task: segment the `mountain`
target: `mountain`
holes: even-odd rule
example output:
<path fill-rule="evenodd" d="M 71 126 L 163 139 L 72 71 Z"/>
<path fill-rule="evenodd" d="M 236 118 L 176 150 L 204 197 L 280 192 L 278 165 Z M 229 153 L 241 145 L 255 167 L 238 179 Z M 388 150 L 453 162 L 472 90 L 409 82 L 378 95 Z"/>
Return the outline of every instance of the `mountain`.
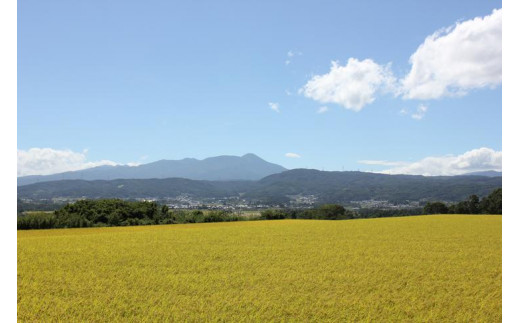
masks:
<path fill-rule="evenodd" d="M 103 180 L 120 179 L 183 178 L 195 180 L 257 180 L 269 175 L 285 171 L 286 169 L 279 165 L 268 162 L 253 154 L 247 154 L 240 157 L 236 156 L 222 156 L 212 157 L 201 160 L 191 158 L 187 158 L 180 160 L 162 160 L 137 166 L 102 166 L 81 170 L 49 175 L 37 176 L 26 176 L 18 178 L 18 186 L 42 182 L 65 180 Z"/>
<path fill-rule="evenodd" d="M 488 194 L 494 189 L 502 186 L 502 177 L 466 176 L 431 176 L 409 175 L 390 175 L 365 172 L 347 171 L 343 172 L 335 171 L 323 171 L 304 169 L 295 169 L 265 177 L 256 183 L 256 186 L 246 193 L 245 197 L 252 199 L 278 198 L 290 195 L 316 195 L 322 203 L 346 203 L 352 201 L 368 200 L 372 199 L 377 200 L 401 201 L 412 200 L 416 201 L 423 199 L 429 200 L 460 201 L 472 194 L 483 196 Z"/>
<path fill-rule="evenodd" d="M 107 198 L 136 198 L 149 197 L 160 198 L 173 197 L 181 195 L 188 195 L 201 198 L 219 198 L 231 196 L 235 196 L 244 191 L 249 189 L 251 181 L 226 181 L 222 182 L 216 181 L 193 180 L 181 178 L 169 178 L 167 179 L 132 179 L 98 180 L 91 181 L 81 180 L 65 180 L 35 183 L 18 187 L 18 197 L 23 198 L 48 200 L 56 197 L 77 198 L 83 197 L 92 199 Z"/>
<path fill-rule="evenodd" d="M 188 194 L 194 197 L 206 198 L 239 197 L 252 201 L 277 202 L 288 202 L 290 195 L 314 195 L 319 203 L 345 203 L 362 200 L 417 201 L 422 199 L 429 200 L 458 201 L 466 199 L 470 195 L 486 196 L 494 189 L 502 186 L 502 177 L 468 176 L 438 176 L 390 175 L 360 172 L 335 172 L 304 169 L 295 169 L 267 176 L 257 181 L 218 181 L 192 180 L 180 178 L 158 179 L 128 179 L 88 181 L 82 180 L 67 180 L 36 183 L 18 187 L 18 198 L 49 199 L 59 197 L 80 198 L 136 198 L 149 197 L 162 198 L 173 197 L 183 194 Z"/>
<path fill-rule="evenodd" d="M 472 172 L 461 175 L 462 176 L 478 176 L 495 177 L 500 177 L 502 176 L 502 172 L 492 171 L 494 170 L 490 170 L 488 171 L 484 171 Z"/>

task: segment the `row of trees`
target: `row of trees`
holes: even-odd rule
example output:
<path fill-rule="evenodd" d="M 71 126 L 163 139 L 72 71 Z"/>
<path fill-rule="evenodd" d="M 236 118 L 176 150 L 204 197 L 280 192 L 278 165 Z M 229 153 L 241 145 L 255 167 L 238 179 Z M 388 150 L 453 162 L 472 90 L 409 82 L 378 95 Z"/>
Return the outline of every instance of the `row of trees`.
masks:
<path fill-rule="evenodd" d="M 392 209 L 377 209 L 373 208 L 356 210 L 356 211 L 345 209 L 343 206 L 335 204 L 328 204 L 312 209 L 269 209 L 261 212 L 260 219 L 265 219 L 269 220 L 274 219 L 311 219 L 334 220 L 370 218 L 391 217 L 417 215 L 424 214 L 422 208 Z"/>
<path fill-rule="evenodd" d="M 298 209 L 271 209 L 262 211 L 260 216 L 252 217 L 241 216 L 225 211 L 175 210 L 169 210 L 166 205 L 160 206 L 154 202 L 133 202 L 114 199 L 106 200 L 83 200 L 68 204 L 53 213 L 45 212 L 32 212 L 18 217 L 18 229 L 78 228 L 87 227 L 122 226 L 189 223 L 220 222 L 263 219 L 267 220 L 280 219 L 318 219 L 335 220 L 356 218 L 357 214 L 339 205 L 330 204 L 321 206 L 317 208 L 304 210 Z"/>
<path fill-rule="evenodd" d="M 246 218 L 224 211 L 215 211 L 203 212 L 199 210 L 187 211 L 182 210 L 170 211 L 166 205 L 159 206 L 156 202 L 148 202 L 126 201 L 115 199 L 106 199 L 104 200 L 84 200 L 78 201 L 72 204 L 68 204 L 53 213 L 39 212 L 32 212 L 18 217 L 18 229 L 72 228 L 89 227 L 145 225 L 162 224 L 215 222 L 236 221 L 241 220 Z"/>
<path fill-rule="evenodd" d="M 343 206 L 334 204 L 328 204 L 312 209 L 270 209 L 262 211 L 259 219 L 264 219 L 268 220 L 277 219 L 320 219 L 329 220 L 352 219 L 355 217 L 355 213 L 353 211 L 345 209 Z"/>
<path fill-rule="evenodd" d="M 428 202 L 424 207 L 424 214 L 448 214 L 446 213 L 454 214 L 502 214 L 502 189 L 498 188 L 488 195 L 488 196 L 481 199 L 478 196 L 474 195 L 469 196 L 467 200 L 451 205 L 447 205 L 442 202 Z"/>

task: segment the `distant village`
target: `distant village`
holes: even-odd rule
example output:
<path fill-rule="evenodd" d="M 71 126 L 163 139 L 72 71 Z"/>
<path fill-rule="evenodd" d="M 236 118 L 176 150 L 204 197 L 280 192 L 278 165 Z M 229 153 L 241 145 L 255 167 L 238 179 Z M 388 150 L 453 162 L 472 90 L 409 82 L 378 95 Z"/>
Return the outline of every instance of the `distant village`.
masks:
<path fill-rule="evenodd" d="M 314 195 L 295 195 L 289 196 L 289 202 L 285 203 L 270 203 L 244 199 L 240 197 L 206 198 L 193 197 L 185 194 L 170 198 L 143 197 L 134 199 L 125 199 L 128 200 L 134 200 L 154 202 L 166 205 L 171 209 L 184 210 L 194 209 L 223 210 L 234 212 L 260 210 L 272 208 L 282 208 L 309 209 L 319 205 L 318 197 Z M 394 210 L 416 208 L 422 207 L 425 201 L 408 201 L 405 203 L 394 203 L 384 200 L 364 200 L 360 201 L 352 201 L 342 206 L 352 210 L 367 209 L 371 209 Z M 77 198 L 57 197 L 50 200 L 38 200 L 23 198 L 20 200 L 25 203 L 44 203 L 49 204 L 62 205 L 80 200 L 87 199 L 84 197 Z"/>

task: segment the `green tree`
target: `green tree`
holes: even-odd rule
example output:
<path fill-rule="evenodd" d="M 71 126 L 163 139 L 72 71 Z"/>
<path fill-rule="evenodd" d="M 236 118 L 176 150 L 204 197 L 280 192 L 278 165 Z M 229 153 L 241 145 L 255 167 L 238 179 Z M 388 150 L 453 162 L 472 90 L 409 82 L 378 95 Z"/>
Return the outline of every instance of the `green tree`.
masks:
<path fill-rule="evenodd" d="M 469 214 L 479 214 L 480 212 L 480 204 L 479 197 L 476 195 L 472 195 L 468 198 L 467 202 Z"/>
<path fill-rule="evenodd" d="M 161 208 L 161 214 L 164 218 L 165 217 L 168 215 L 169 209 L 167 205 L 163 205 Z"/>
<path fill-rule="evenodd" d="M 486 197 L 483 198 L 481 202 L 481 210 L 480 208 L 481 213 L 492 214 L 502 214 L 502 190 L 501 188 L 497 188 L 491 193 Z"/>
<path fill-rule="evenodd" d="M 336 204 L 326 204 L 321 206 L 320 206 L 317 211 L 318 218 L 330 220 L 343 219 L 353 218 L 352 214 L 346 210 L 343 206 Z"/>
<path fill-rule="evenodd" d="M 260 218 L 263 219 L 269 220 L 278 219 L 284 219 L 288 217 L 286 213 L 282 210 L 273 209 L 269 209 L 261 212 L 261 214 Z"/>
<path fill-rule="evenodd" d="M 425 214 L 444 214 L 448 213 L 448 207 L 442 202 L 427 202 L 423 210 Z"/>

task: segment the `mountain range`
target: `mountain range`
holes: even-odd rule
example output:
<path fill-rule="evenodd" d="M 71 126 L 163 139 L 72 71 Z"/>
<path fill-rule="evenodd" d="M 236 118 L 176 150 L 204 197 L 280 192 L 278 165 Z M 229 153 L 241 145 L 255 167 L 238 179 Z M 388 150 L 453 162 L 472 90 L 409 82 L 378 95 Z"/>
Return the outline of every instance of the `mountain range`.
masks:
<path fill-rule="evenodd" d="M 317 197 L 317 203 L 347 203 L 352 201 L 371 200 L 407 201 L 429 200 L 460 201 L 473 194 L 484 196 L 502 185 L 502 177 L 470 176 L 436 176 L 390 175 L 354 171 L 336 172 L 302 169 L 294 169 L 270 175 L 256 181 L 218 181 L 196 180 L 181 178 L 153 179 L 124 179 L 87 181 L 83 180 L 65 180 L 35 183 L 18 187 L 18 197 L 24 199 L 41 200 L 59 197 L 74 198 L 138 198 L 151 197 L 160 199 L 171 198 L 181 195 L 189 195 L 196 198 L 213 198 L 236 197 L 251 201 L 260 201 L 268 203 L 284 203 L 290 200 L 291 196 L 300 195 Z"/>
<path fill-rule="evenodd" d="M 413 201 L 424 200 L 460 201 L 472 194 L 483 196 L 488 194 L 494 189 L 502 186 L 501 173 L 492 171 L 465 174 L 461 176 L 438 176 L 392 175 L 354 171 L 320 171 L 312 169 L 296 169 L 288 170 L 281 166 L 268 162 L 253 154 L 247 154 L 242 156 L 222 156 L 212 157 L 201 160 L 190 158 L 179 160 L 162 160 L 138 166 L 101 166 L 88 169 L 44 176 L 27 176 L 18 178 L 18 197 L 23 199 L 48 200 L 59 197 L 72 198 L 137 198 L 150 197 L 162 199 L 171 198 L 181 195 L 187 195 L 197 198 L 220 198 L 239 197 L 244 200 L 282 203 L 289 201 L 292 196 L 314 196 L 320 203 L 345 203 L 364 200 Z"/>
<path fill-rule="evenodd" d="M 96 180 L 131 179 L 155 179 L 178 178 L 211 181 L 259 180 L 270 175 L 281 173 L 288 170 L 282 166 L 268 162 L 254 154 L 250 153 L 241 156 L 221 156 L 211 157 L 201 160 L 193 158 L 187 158 L 180 160 L 161 160 L 136 166 L 119 165 L 113 166 L 105 165 L 76 171 L 72 171 L 49 175 L 34 175 L 18 177 L 18 186 L 44 182 L 66 180 L 85 180 L 89 181 Z M 501 172 L 491 171 L 482 171 L 463 174 L 471 176 L 502 177 Z M 340 172 L 331 172 L 332 175 Z"/>
<path fill-rule="evenodd" d="M 18 179 L 18 186 L 31 184 L 41 182 L 64 180 L 101 180 L 124 179 L 149 179 L 182 178 L 196 180 L 207 180 L 211 181 L 220 180 L 258 180 L 269 175 L 286 171 L 287 169 L 279 165 L 268 162 L 253 154 L 249 153 L 240 157 L 236 156 L 222 156 L 212 157 L 201 160 L 191 158 L 187 158 L 180 160 L 162 160 L 137 166 L 131 166 L 121 165 L 113 166 L 105 165 L 82 170 L 61 173 L 49 175 L 35 175 L 20 177 Z"/>

